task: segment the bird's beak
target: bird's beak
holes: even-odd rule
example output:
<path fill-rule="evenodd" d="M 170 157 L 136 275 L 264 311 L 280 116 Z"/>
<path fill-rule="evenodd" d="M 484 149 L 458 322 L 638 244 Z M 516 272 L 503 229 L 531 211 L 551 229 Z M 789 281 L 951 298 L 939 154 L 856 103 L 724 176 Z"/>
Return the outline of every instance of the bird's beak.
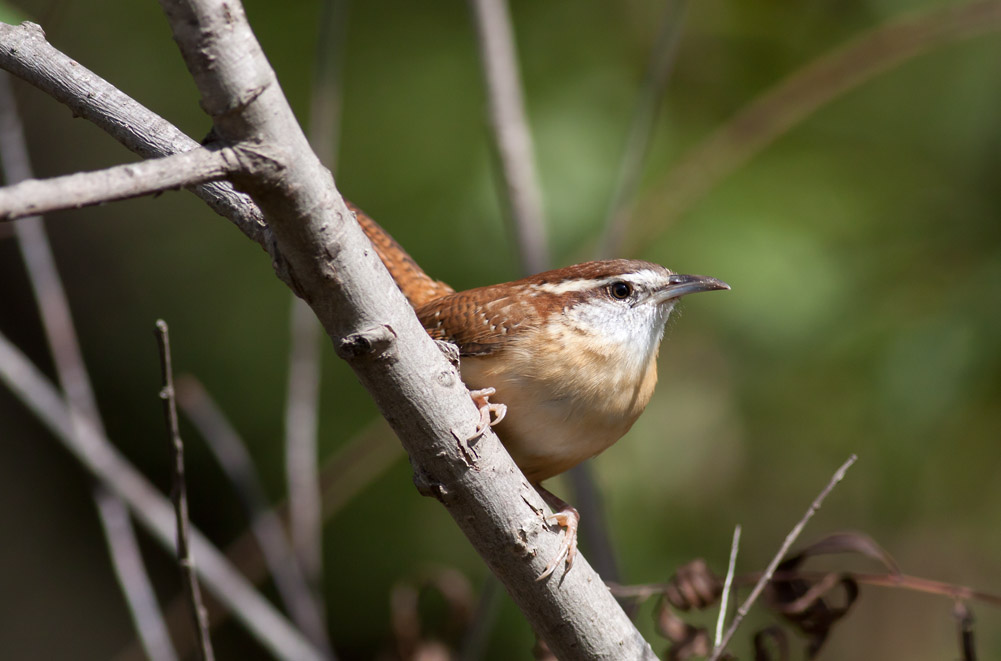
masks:
<path fill-rule="evenodd" d="M 654 293 L 653 297 L 657 303 L 675 300 L 692 293 L 717 290 L 729 290 L 730 286 L 724 282 L 711 277 L 696 275 L 672 274 L 668 280 L 668 284 L 658 291 Z"/>

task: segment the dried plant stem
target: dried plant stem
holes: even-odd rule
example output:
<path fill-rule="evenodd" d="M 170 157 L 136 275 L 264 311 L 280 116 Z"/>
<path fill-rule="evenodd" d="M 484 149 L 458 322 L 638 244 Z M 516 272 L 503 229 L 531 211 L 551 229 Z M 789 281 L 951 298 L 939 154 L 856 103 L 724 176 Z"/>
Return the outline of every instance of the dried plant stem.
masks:
<path fill-rule="evenodd" d="M 318 471 L 318 423 L 320 379 L 320 342 L 322 330 L 308 305 L 298 297 L 293 297 L 291 309 L 289 368 L 285 413 L 285 448 L 290 530 L 294 552 L 306 578 L 315 603 L 322 613 L 322 585 L 323 565 L 322 542 L 322 510 Z"/>
<path fill-rule="evenodd" d="M 857 456 L 853 454 L 835 473 L 829 482 L 813 502 L 804 515 L 788 534 L 780 548 L 749 595 L 738 609 L 733 621 L 719 643 L 714 648 L 708 661 L 718 661 L 729 643 L 740 624 L 767 584 L 771 579 L 776 569 L 792 545 L 796 540 L 808 522 L 819 509 L 827 496 L 843 478 L 848 469 L 856 462 Z"/>
<path fill-rule="evenodd" d="M 954 607 L 953 614 L 957 621 L 958 641 L 963 661 L 976 661 L 976 652 L 974 632 L 974 618 L 972 613 L 966 605 L 961 602 L 957 602 Z"/>
<path fill-rule="evenodd" d="M 457 657 L 459 661 L 475 661 L 483 659 L 488 649 L 490 634 L 496 622 L 498 613 L 504 596 L 500 584 L 495 577 L 488 575 L 482 586 L 477 606 L 470 620 L 470 624 L 461 641 Z"/>
<path fill-rule="evenodd" d="M 522 270 L 526 275 L 541 272 L 550 267 L 541 189 L 535 163 L 533 144 L 525 109 L 523 90 L 517 59 L 515 39 L 507 0 L 469 0 L 480 53 L 493 138 L 505 188 L 504 200 L 508 209 Z M 607 578 L 617 578 L 618 569 L 600 505 L 600 494 L 588 466 L 574 467 L 570 474 L 576 496 L 575 504 L 588 524 L 582 528 L 582 536 L 599 574 Z"/>
<path fill-rule="evenodd" d="M 897 573 L 874 574 L 866 573 L 844 572 L 837 574 L 851 579 L 860 584 L 889 588 L 901 589 L 928 594 L 937 595 L 958 601 L 976 601 L 1001 609 L 1001 594 L 990 593 L 962 586 L 910 575 Z M 827 576 L 828 572 L 797 571 L 793 572 L 778 572 L 774 575 L 773 580 L 788 580 L 800 578 L 817 582 Z M 740 578 L 742 582 L 752 583 L 760 579 L 760 574 L 750 574 Z"/>
<path fill-rule="evenodd" d="M 617 582 L 620 578 L 620 571 L 617 556 L 609 533 L 606 514 L 604 510 L 602 491 L 594 477 L 591 462 L 584 462 L 571 469 L 567 474 L 574 494 L 573 505 L 579 511 L 582 521 L 586 521 L 586 525 L 582 525 L 580 529 L 581 541 L 597 571 L 605 582 Z"/>
<path fill-rule="evenodd" d="M 185 475 L 183 442 L 180 435 L 176 405 L 168 324 L 159 319 L 156 323 L 156 335 L 160 352 L 163 386 L 160 392 L 171 452 L 172 478 L 171 499 L 173 503 L 176 517 L 176 536 L 177 556 L 183 580 L 190 604 L 199 645 L 197 650 L 202 661 L 214 661 L 214 655 L 208 631 L 207 614 L 203 603 L 195 569 L 195 563 L 189 543 L 189 522 Z"/>
<path fill-rule="evenodd" d="M 945 597 L 957 601 L 976 601 L 1001 609 L 1001 595 L 972 589 L 967 587 L 899 573 L 884 573 L 878 574 L 850 572 L 834 572 L 834 575 L 848 578 L 860 584 L 878 587 L 902 589 Z M 625 585 L 612 584 L 610 588 L 617 597 L 633 599 L 642 602 L 653 596 L 662 594 L 672 586 L 668 583 L 649 583 L 651 584 Z M 812 583 L 821 581 L 833 572 L 794 570 L 796 571 L 776 571 L 771 580 L 778 581 L 805 580 Z M 753 572 L 735 577 L 734 583 L 738 588 L 752 586 L 758 583 L 765 572 Z"/>
<path fill-rule="evenodd" d="M 738 553 L 741 531 L 741 527 L 738 523 L 735 527 L 733 535 L 727 571 L 721 596 L 720 608 L 714 638 L 714 647 L 720 647 L 726 616 L 728 609 L 730 593 L 734 578 L 736 561 Z"/>
<path fill-rule="evenodd" d="M 647 71 L 629 130 L 627 141 L 606 216 L 604 233 L 599 245 L 597 258 L 618 256 L 629 219 L 629 212 L 640 180 L 656 117 L 675 59 L 687 0 L 668 0 L 655 46 L 651 53 Z M 602 496 L 589 465 L 584 462 L 567 473 L 574 489 L 575 505 L 588 525 L 581 527 L 581 536 L 596 569 L 606 582 L 617 582 L 620 578 L 619 566 L 602 505 Z"/>

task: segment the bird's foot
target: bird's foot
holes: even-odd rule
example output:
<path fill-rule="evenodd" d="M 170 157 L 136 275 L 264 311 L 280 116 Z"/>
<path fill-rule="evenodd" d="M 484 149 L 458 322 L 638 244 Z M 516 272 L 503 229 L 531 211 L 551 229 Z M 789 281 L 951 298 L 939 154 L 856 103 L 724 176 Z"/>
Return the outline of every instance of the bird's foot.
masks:
<path fill-rule="evenodd" d="M 561 559 L 565 556 L 566 569 L 567 573 L 572 567 L 577 551 L 577 534 L 580 518 L 579 512 L 573 507 L 544 488 L 540 485 L 536 485 L 536 489 L 545 501 L 556 511 L 546 518 L 546 523 L 553 525 L 557 525 L 563 528 L 560 545 L 556 554 L 536 580 L 542 581 L 552 574 L 558 566 Z"/>
<path fill-rule="evenodd" d="M 490 403 L 488 398 L 496 393 L 495 388 L 488 388 L 480 389 L 470 391 L 470 395 L 477 406 L 480 414 L 480 420 L 475 431 L 467 440 L 467 442 L 480 437 L 485 432 L 488 427 L 494 426 L 502 421 L 506 414 L 507 410 L 507 406 L 502 403 Z"/>

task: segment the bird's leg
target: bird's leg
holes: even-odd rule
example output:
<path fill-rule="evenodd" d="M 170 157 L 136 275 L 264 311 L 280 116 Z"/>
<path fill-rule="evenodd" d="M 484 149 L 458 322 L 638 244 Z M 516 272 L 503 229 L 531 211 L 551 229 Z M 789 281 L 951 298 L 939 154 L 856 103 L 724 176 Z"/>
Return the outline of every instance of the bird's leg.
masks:
<path fill-rule="evenodd" d="M 494 426 L 503 420 L 507 411 L 506 405 L 502 403 L 491 403 L 488 398 L 496 393 L 495 388 L 487 388 L 469 391 L 472 398 L 479 410 L 480 416 L 480 420 L 473 434 L 467 441 L 470 441 L 480 437 L 485 432 L 488 427 Z M 491 418 L 491 414 L 496 417 Z"/>
<path fill-rule="evenodd" d="M 554 513 L 545 519 L 547 523 L 558 525 L 564 529 L 560 546 L 556 555 L 536 580 L 541 581 L 553 573 L 561 558 L 566 554 L 566 572 L 571 569 L 577 550 L 577 533 L 580 517 L 579 512 L 573 507 L 540 485 L 535 483 L 534 487 L 546 503 L 553 508 Z"/>

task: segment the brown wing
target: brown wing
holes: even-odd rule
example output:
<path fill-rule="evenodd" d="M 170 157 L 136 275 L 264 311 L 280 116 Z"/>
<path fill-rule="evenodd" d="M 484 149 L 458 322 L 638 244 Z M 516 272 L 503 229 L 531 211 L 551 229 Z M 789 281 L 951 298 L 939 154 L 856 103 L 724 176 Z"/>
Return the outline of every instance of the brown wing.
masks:
<path fill-rule="evenodd" d="M 431 301 L 416 309 L 418 317 L 432 338 L 455 343 L 459 348 L 461 356 L 485 355 L 500 350 L 514 335 L 536 324 L 539 317 L 525 307 L 527 303 L 518 301 L 510 295 L 510 288 L 506 285 L 494 285 L 460 292 Z M 512 319 L 521 320 L 512 324 Z"/>
<path fill-rule="evenodd" d="M 454 289 L 442 282 L 435 280 L 426 274 L 411 256 L 378 224 L 352 203 L 347 202 L 347 206 L 355 212 L 358 223 L 368 237 L 380 258 L 412 306 L 416 308 L 430 301 L 453 293 Z"/>

